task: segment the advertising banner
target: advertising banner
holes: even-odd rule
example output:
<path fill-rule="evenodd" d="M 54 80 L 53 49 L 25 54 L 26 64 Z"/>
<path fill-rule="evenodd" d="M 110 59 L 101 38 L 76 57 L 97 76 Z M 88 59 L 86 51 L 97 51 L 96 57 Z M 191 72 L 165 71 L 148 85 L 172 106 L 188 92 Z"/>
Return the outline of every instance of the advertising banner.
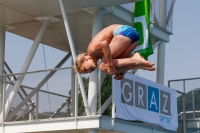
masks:
<path fill-rule="evenodd" d="M 163 127 L 167 129 L 176 131 L 178 127 L 177 104 L 176 90 L 167 87 L 148 80 L 134 75 L 129 73 L 126 73 L 126 74 L 122 80 L 113 80 L 114 99 L 116 107 L 116 112 L 115 117 L 118 118 L 126 120 L 137 120 L 142 121 L 148 123 L 155 124 Z"/>

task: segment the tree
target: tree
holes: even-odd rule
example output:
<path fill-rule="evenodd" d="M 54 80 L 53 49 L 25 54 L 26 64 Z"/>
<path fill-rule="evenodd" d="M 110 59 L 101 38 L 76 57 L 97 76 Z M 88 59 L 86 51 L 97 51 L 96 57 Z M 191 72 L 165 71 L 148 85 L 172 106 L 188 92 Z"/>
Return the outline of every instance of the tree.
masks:
<path fill-rule="evenodd" d="M 185 103 L 186 105 L 185 104 L 186 111 L 192 111 L 193 109 L 192 93 L 192 91 L 191 91 L 185 94 Z M 200 110 L 200 99 L 199 95 L 200 97 L 200 92 L 199 90 L 195 90 L 194 93 L 195 106 L 195 110 Z M 178 106 L 177 110 L 178 108 L 178 113 L 183 112 L 183 97 L 182 95 L 177 98 L 177 104 Z M 193 117 L 192 115 L 194 114 L 190 113 L 188 114 L 187 114 L 186 118 L 191 118 Z M 199 113 L 196 113 L 195 116 L 197 118 L 200 116 Z"/>
<path fill-rule="evenodd" d="M 109 98 L 112 93 L 112 77 L 113 76 L 107 75 L 101 87 L 101 103 L 102 104 Z M 82 116 L 85 110 L 83 101 L 82 96 L 83 95 L 79 94 L 78 99 L 78 115 L 81 116 Z M 83 77 L 83 81 L 86 92 L 86 96 L 88 93 L 88 88 L 89 82 L 89 78 L 87 78 Z M 111 105 L 110 105 L 107 110 L 102 114 L 104 115 L 111 116 Z M 99 100 L 97 104 L 99 105 L 99 104 Z M 103 105 L 100 105 L 100 107 L 101 106 Z"/>
<path fill-rule="evenodd" d="M 78 96 L 78 116 L 82 116 L 85 110 L 84 104 L 83 101 L 82 96 L 80 93 Z M 86 94 L 87 96 L 88 92 L 89 78 L 87 78 L 83 77 L 83 83 L 85 88 Z"/>
<path fill-rule="evenodd" d="M 106 100 L 111 96 L 112 92 L 112 76 L 111 75 L 107 75 L 102 85 L 101 90 L 101 104 L 103 105 Z M 103 114 L 103 115 L 110 116 L 111 118 L 112 106 L 111 104 L 105 111 Z"/>

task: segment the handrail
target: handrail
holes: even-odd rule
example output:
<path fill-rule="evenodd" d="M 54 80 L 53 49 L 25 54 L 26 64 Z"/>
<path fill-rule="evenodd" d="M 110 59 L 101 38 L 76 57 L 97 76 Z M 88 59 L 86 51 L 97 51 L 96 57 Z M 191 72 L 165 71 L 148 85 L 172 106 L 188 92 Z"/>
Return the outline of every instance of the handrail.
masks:
<path fill-rule="evenodd" d="M 193 112 L 198 113 L 200 112 L 200 110 L 196 111 L 186 111 L 186 114 L 193 113 Z M 178 115 L 178 117 L 181 116 L 181 120 L 182 120 L 182 116 L 183 112 L 180 112 Z"/>
<path fill-rule="evenodd" d="M 60 68 L 48 69 L 42 70 L 34 71 L 23 73 L 18 73 L 6 74 L 2 76 L 0 76 L 0 78 L 3 77 L 8 76 L 21 75 L 29 74 L 41 72 L 54 71 L 61 70 L 74 68 L 72 67 L 62 67 L 64 68 Z"/>

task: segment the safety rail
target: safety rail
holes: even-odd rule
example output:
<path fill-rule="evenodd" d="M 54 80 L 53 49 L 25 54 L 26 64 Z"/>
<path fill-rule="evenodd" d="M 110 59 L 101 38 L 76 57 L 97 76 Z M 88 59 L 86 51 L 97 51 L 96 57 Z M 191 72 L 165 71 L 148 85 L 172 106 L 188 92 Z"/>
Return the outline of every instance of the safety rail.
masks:
<path fill-rule="evenodd" d="M 25 73 L 9 74 L 2 76 L 0 78 L 3 78 L 4 84 L 3 91 L 4 89 L 3 104 L 3 110 L 1 117 L 3 116 L 5 122 L 14 121 L 26 120 L 45 119 L 53 118 L 68 117 L 72 116 L 74 110 L 71 110 L 72 106 L 71 101 L 72 103 L 71 94 L 71 90 L 74 86 L 74 81 L 72 77 L 75 73 L 73 72 L 72 67 L 67 67 L 63 68 L 59 68 L 44 70 L 29 72 Z M 9 103 L 9 98 L 16 92 L 12 91 L 16 84 L 20 84 L 13 103 Z M 79 114 L 84 114 L 84 107 L 79 106 Z M 21 82 L 19 79 L 23 76 L 24 78 Z M 78 99 L 81 103 L 81 94 Z M 84 83 L 87 84 L 89 80 L 85 80 Z"/>
<path fill-rule="evenodd" d="M 191 129 L 191 127 L 187 124 L 188 122 L 188 120 L 195 120 L 200 117 L 199 113 L 200 107 L 199 100 L 200 90 L 199 92 L 200 84 L 200 77 L 195 78 L 179 79 L 173 80 L 169 80 L 168 82 L 168 86 L 175 89 L 179 92 L 177 95 L 177 100 L 179 119 L 180 125 L 178 130 L 179 132 L 183 132 L 185 133 L 190 131 L 187 131 Z"/>
<path fill-rule="evenodd" d="M 197 113 L 200 113 L 200 111 L 200 110 L 197 111 L 186 111 L 186 118 L 189 119 L 193 119 L 200 118 L 200 114 L 198 116 Z M 180 116 L 180 120 L 183 120 L 183 113 L 185 112 L 180 112 L 178 115 L 179 118 Z M 193 117 L 195 112 L 196 116 L 197 117 Z M 187 114 L 192 114 L 190 115 Z"/>
<path fill-rule="evenodd" d="M 147 127 L 149 131 L 155 130 L 161 130 L 164 132 L 169 132 L 169 131 L 159 126 L 154 124 L 146 123 L 139 121 L 127 121 L 118 119 L 114 117 L 115 111 L 114 106 L 111 106 L 112 96 L 112 76 L 107 75 L 102 85 L 98 95 L 96 113 L 89 116 L 84 116 L 86 115 L 81 93 L 77 84 L 78 84 L 75 74 L 72 69 L 72 67 L 68 67 L 64 68 L 57 68 L 53 69 L 30 72 L 25 73 L 9 74 L 0 77 L 3 78 L 4 83 L 3 92 L 3 110 L 1 118 L 3 118 L 2 127 L 15 124 L 19 126 L 29 127 L 29 124 L 24 124 L 20 125 L 20 123 L 27 123 L 27 119 L 31 125 L 39 125 L 43 122 L 53 122 L 51 123 L 61 122 L 65 119 L 66 124 L 71 122 L 71 120 L 74 122 L 86 121 L 89 123 L 93 122 L 93 120 L 103 121 L 109 122 L 110 126 L 114 126 L 115 125 L 110 124 L 115 121 L 115 123 L 120 123 L 121 125 L 129 123 L 131 128 L 134 124 L 140 127 L 144 127 L 145 131 Z M 13 103 L 9 103 L 9 96 L 13 93 L 13 89 L 16 84 L 19 84 L 19 79 L 24 75 L 24 79 L 20 82 L 19 89 L 17 93 L 15 99 Z M 84 85 L 87 93 L 88 90 L 89 82 L 89 78 L 86 76 L 82 77 Z M 10 81 L 9 78 L 13 78 L 11 77 L 15 76 L 17 80 Z M 21 93 L 22 86 L 27 95 Z M 71 95 L 74 88 L 75 90 L 75 95 Z M 22 95 L 23 99 L 20 97 L 18 92 Z M 123 131 L 118 129 L 117 126 L 115 130 Z M 9 86 L 6 91 L 6 86 L 10 85 Z M 105 128 L 106 125 L 100 125 Z M 31 98 L 31 103 L 28 102 Z M 54 125 L 57 131 L 61 129 L 57 129 Z M 105 115 L 108 116 L 110 117 L 105 117 Z M 85 127 L 92 128 L 87 126 Z M 48 127 L 44 127 L 45 129 Z M 75 79 L 72 78 L 75 77 Z M 5 112 L 8 111 L 8 113 Z M 143 130 L 143 128 L 140 129 Z"/>

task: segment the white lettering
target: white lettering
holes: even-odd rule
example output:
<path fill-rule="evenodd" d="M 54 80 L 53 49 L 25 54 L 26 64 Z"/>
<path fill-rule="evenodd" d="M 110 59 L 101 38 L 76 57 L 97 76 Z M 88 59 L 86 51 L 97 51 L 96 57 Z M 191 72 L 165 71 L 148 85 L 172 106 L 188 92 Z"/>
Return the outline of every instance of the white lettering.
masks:
<path fill-rule="evenodd" d="M 150 107 L 150 109 L 152 105 L 155 105 L 156 109 L 158 109 L 157 106 L 156 100 L 154 92 L 152 94 Z"/>
<path fill-rule="evenodd" d="M 168 99 L 168 96 L 164 94 L 163 95 L 163 96 L 165 99 L 163 110 L 163 112 L 169 113 L 167 112 L 169 111 L 164 108 L 166 108 L 166 104 Z"/>
<path fill-rule="evenodd" d="M 143 96 L 143 91 L 142 87 L 139 86 L 138 89 L 138 105 L 140 105 L 140 100 L 142 105 L 143 107 L 144 105 L 142 98 Z"/>
<path fill-rule="evenodd" d="M 130 102 L 132 98 L 132 93 L 131 92 L 127 93 L 129 94 L 129 98 L 127 99 L 124 93 L 125 93 L 125 86 L 129 86 L 130 89 L 131 87 L 131 85 L 127 82 L 125 82 L 122 87 L 122 93 L 124 98 L 126 102 Z"/>

